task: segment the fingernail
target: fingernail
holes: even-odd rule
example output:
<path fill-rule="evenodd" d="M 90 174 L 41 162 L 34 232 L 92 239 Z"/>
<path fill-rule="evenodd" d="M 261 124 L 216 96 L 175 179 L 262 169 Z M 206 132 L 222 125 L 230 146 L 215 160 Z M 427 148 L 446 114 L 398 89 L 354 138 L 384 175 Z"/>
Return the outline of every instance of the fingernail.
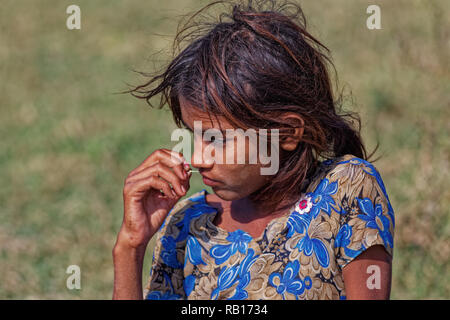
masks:
<path fill-rule="evenodd" d="M 177 197 L 177 195 L 174 190 L 171 190 L 172 193 L 175 198 Z"/>
<path fill-rule="evenodd" d="M 185 193 L 186 193 L 186 190 L 184 186 L 181 186 L 182 191 Z"/>

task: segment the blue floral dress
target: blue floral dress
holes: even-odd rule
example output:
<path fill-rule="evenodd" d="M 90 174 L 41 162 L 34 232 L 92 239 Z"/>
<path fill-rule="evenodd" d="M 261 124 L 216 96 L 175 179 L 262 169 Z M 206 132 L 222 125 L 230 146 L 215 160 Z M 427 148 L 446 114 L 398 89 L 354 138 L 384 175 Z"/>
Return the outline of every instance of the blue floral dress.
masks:
<path fill-rule="evenodd" d="M 273 219 L 258 239 L 241 230 L 228 232 L 212 224 L 218 209 L 208 205 L 205 199 L 207 193 L 205 189 L 178 203 L 173 207 L 157 235 L 150 275 L 143 296 L 148 299 L 345 299 L 345 288 L 341 269 L 365 250 L 374 245 L 382 245 L 392 257 L 393 252 L 394 214 L 384 185 L 379 173 L 371 163 L 350 154 L 322 162 L 317 172 L 300 198 L 286 215 Z"/>

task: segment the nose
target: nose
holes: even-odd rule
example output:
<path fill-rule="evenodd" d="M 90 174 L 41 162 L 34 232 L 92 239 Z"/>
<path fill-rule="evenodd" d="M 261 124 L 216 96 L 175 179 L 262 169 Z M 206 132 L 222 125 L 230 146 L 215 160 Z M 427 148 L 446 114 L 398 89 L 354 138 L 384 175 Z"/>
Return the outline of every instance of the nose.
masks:
<path fill-rule="evenodd" d="M 200 135 L 199 137 L 194 137 L 194 149 L 193 153 L 191 157 L 191 166 L 198 169 L 202 168 L 206 169 L 210 168 L 214 166 L 214 149 L 211 149 L 203 139 Z"/>

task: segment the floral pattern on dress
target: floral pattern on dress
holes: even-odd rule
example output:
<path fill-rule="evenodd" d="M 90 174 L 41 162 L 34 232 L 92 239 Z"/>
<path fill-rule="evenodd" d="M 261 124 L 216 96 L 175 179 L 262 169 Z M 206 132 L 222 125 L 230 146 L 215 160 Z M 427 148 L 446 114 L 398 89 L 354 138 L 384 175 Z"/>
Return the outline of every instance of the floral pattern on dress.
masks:
<path fill-rule="evenodd" d="M 362 252 L 374 245 L 382 245 L 389 254 L 393 255 L 394 229 L 394 213 L 383 182 L 379 173 L 371 163 L 349 154 L 341 157 L 323 161 L 306 190 L 286 215 L 273 219 L 259 238 L 253 238 L 243 230 L 228 232 L 212 224 L 218 210 L 207 203 L 205 189 L 178 203 L 172 208 L 157 235 L 150 275 L 144 293 L 145 299 L 299 299 L 346 299 L 342 269 Z"/>

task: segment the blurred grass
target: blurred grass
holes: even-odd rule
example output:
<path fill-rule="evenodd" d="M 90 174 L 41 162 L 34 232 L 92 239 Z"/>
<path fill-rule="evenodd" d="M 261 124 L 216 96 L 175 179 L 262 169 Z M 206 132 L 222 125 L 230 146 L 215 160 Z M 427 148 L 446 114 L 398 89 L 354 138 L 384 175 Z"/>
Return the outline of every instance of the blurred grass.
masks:
<path fill-rule="evenodd" d="M 179 15 L 201 7 L 206 1 L 107 1 L 76 1 L 81 8 L 82 30 L 67 31 L 65 9 L 72 1 L 23 1 L 3 0 L 0 15 L 0 180 L 0 299 L 111 299 L 113 284 L 113 269 L 111 252 L 122 218 L 122 185 L 127 174 L 157 148 L 171 147 L 170 132 L 174 127 L 169 110 L 152 110 L 143 102 L 126 95 L 113 94 L 127 88 L 125 83 L 139 84 L 141 80 L 131 69 L 149 71 L 169 58 L 165 53 L 175 32 Z M 363 121 L 363 134 L 369 151 L 380 141 L 379 155 L 384 155 L 375 164 L 381 173 L 396 214 L 396 226 L 392 294 L 393 299 L 450 299 L 449 266 L 450 247 L 449 136 L 450 123 L 449 24 L 450 11 L 446 0 L 420 1 L 375 1 L 381 8 L 383 30 L 366 29 L 366 8 L 374 1 L 302 1 L 311 31 L 331 49 L 341 83 L 351 91 L 356 103 L 352 108 L 360 113 Z M 65 269 L 72 264 L 80 265 L 82 274 L 81 290 L 67 290 Z M 188 196 L 204 187 L 195 175 Z M 151 255 L 150 245 L 144 267 L 144 282 L 147 276 Z"/>

